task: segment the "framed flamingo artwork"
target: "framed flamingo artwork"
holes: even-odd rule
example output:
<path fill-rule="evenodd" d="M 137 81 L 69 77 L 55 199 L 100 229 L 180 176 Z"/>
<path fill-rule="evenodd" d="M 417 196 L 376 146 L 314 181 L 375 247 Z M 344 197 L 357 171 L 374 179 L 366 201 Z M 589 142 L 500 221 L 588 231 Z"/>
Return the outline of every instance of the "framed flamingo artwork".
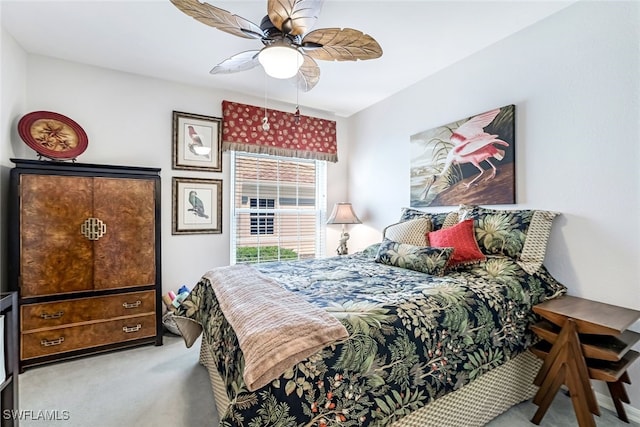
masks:
<path fill-rule="evenodd" d="M 186 170 L 197 170 L 213 172 L 222 172 L 221 150 L 222 118 L 173 111 L 173 169 Z"/>
<path fill-rule="evenodd" d="M 461 204 L 480 205 L 515 204 L 515 105 L 508 105 L 475 115 L 441 126 L 415 134 L 410 137 L 411 161 L 410 207 L 449 206 Z"/>

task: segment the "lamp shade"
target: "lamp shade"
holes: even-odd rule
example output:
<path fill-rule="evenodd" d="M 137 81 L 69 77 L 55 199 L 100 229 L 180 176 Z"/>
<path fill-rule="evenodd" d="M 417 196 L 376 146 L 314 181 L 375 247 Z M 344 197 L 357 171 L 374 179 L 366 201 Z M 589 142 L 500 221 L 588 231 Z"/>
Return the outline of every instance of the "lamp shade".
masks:
<path fill-rule="evenodd" d="M 351 203 L 336 203 L 330 216 L 326 224 L 360 224 L 361 220 L 358 218 L 353 210 Z"/>
<path fill-rule="evenodd" d="M 258 59 L 267 74 L 272 77 L 280 79 L 287 79 L 295 76 L 303 62 L 304 59 L 302 55 L 297 49 L 284 45 L 274 45 L 263 48 L 258 55 Z"/>

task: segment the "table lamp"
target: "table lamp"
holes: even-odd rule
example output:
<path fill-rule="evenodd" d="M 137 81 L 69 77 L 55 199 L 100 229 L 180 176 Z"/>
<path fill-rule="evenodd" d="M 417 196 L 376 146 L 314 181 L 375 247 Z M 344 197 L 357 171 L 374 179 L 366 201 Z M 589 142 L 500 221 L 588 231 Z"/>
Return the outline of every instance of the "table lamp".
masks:
<path fill-rule="evenodd" d="M 336 203 L 330 216 L 326 224 L 342 224 L 342 231 L 338 248 L 337 249 L 337 255 L 343 255 L 348 254 L 347 241 L 350 237 L 345 228 L 345 224 L 360 224 L 362 223 L 353 210 L 351 203 Z"/>

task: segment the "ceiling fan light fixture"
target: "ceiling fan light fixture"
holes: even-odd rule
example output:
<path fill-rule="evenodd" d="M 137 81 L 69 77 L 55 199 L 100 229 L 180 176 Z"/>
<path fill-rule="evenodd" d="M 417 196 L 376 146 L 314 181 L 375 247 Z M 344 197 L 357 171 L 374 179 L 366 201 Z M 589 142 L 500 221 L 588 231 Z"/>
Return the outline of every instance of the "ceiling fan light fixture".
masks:
<path fill-rule="evenodd" d="M 292 47 L 283 45 L 275 45 L 263 48 L 258 55 L 258 59 L 267 74 L 273 78 L 286 79 L 294 77 L 297 73 L 304 60 L 302 54 L 296 49 Z"/>
<path fill-rule="evenodd" d="M 226 74 L 253 69 L 261 63 L 267 76 L 280 79 L 289 79 L 299 76 L 296 83 L 299 90 L 307 92 L 316 86 L 320 78 L 320 68 L 315 60 L 340 61 L 354 61 L 374 59 L 382 56 L 382 49 L 374 38 L 356 29 L 336 27 L 311 30 L 315 25 L 322 6 L 323 0 L 268 0 L 267 5 L 267 13 L 259 25 L 233 13 L 199 0 L 170 0 L 176 7 L 187 15 L 209 26 L 241 38 L 258 40 L 265 46 L 260 50 L 248 50 L 232 56 L 222 61 L 211 70 L 210 74 Z"/>

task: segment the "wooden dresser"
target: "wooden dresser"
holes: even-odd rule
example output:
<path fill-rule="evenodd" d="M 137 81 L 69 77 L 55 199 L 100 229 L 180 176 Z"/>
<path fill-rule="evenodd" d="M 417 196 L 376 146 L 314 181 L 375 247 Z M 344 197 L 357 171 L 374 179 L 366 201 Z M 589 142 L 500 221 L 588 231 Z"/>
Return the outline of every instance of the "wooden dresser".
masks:
<path fill-rule="evenodd" d="M 113 349 L 144 344 L 162 345 L 160 242 L 160 169 L 12 159 L 15 164 L 10 176 L 10 281 L 19 293 L 20 322 L 20 368 Z"/>

